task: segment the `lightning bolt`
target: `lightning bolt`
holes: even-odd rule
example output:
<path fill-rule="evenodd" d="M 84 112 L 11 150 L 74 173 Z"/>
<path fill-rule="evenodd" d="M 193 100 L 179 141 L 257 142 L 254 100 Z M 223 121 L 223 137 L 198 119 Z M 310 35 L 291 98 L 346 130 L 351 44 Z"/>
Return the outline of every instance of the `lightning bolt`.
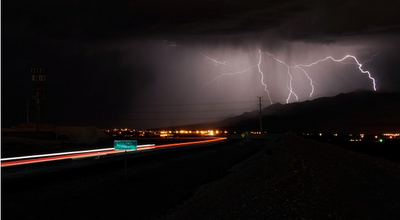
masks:
<path fill-rule="evenodd" d="M 315 61 L 315 62 L 308 64 L 299 64 L 296 66 L 301 67 L 310 67 L 314 65 L 317 65 L 318 63 L 326 61 L 330 59 L 331 60 L 340 63 L 349 58 L 354 60 L 357 63 L 355 63 L 358 67 L 361 73 L 367 74 L 368 78 L 372 81 L 374 91 L 376 91 L 376 81 L 372 76 L 370 72 L 362 69 L 363 63 L 360 63 L 356 57 L 352 55 L 346 55 L 346 56 L 340 59 L 336 59 L 331 56 L 329 56 L 323 59 Z"/>
<path fill-rule="evenodd" d="M 267 84 L 264 83 L 264 74 L 261 69 L 262 57 L 262 53 L 260 49 L 259 51 L 259 61 L 257 66 L 258 68 L 258 70 L 261 75 L 261 82 L 264 87 L 264 89 L 267 93 L 270 103 L 273 104 L 268 88 Z"/>
<path fill-rule="evenodd" d="M 203 88 L 207 86 L 212 83 L 212 82 L 217 81 L 218 86 L 219 84 L 221 79 L 222 79 L 225 77 L 232 76 L 240 74 L 243 74 L 249 71 L 250 69 L 255 68 L 257 67 L 259 72 L 261 76 L 261 83 L 264 87 L 264 89 L 268 96 L 270 103 L 273 104 L 268 87 L 266 83 L 264 83 L 264 74 L 261 69 L 262 59 L 262 54 L 261 50 L 259 50 L 259 54 L 260 54 L 259 58 L 259 62 L 255 65 L 252 65 L 243 70 L 242 70 L 235 72 L 223 73 L 218 76 L 214 77 L 213 79 L 203 86 Z M 199 52 L 201 54 L 208 59 L 209 59 L 215 62 L 215 65 L 219 64 L 226 65 L 225 62 L 222 63 L 215 60 Z"/>
<path fill-rule="evenodd" d="M 293 91 L 292 84 L 293 78 L 291 72 L 290 73 L 291 66 L 288 65 L 284 62 L 276 58 L 276 56 L 267 52 L 264 52 L 269 56 L 270 56 L 276 61 L 282 64 L 287 67 L 288 80 L 287 87 L 289 91 L 289 94 L 286 100 L 286 103 L 289 103 L 289 101 L 292 95 L 298 100 L 298 98 L 297 94 Z"/>
<path fill-rule="evenodd" d="M 331 56 L 324 58 L 308 64 L 299 64 L 289 65 L 283 61 L 279 59 L 273 54 L 259 50 L 259 59 L 257 65 L 251 65 L 244 69 L 240 71 L 227 73 L 223 73 L 215 77 L 203 87 L 210 85 L 213 81 L 217 80 L 219 85 L 221 79 L 225 77 L 232 76 L 240 74 L 244 74 L 248 72 L 251 68 L 257 68 L 261 76 L 260 81 L 264 88 L 264 91 L 267 93 L 270 103 L 273 104 L 273 102 L 266 82 L 265 81 L 264 73 L 261 68 L 262 64 L 263 56 L 261 55 L 265 54 L 270 57 L 277 62 L 285 66 L 287 70 L 286 73 L 288 77 L 286 86 L 289 92 L 288 97 L 287 95 L 286 103 L 288 103 L 293 96 L 298 101 L 298 96 L 295 92 L 293 88 L 293 77 L 291 69 L 297 69 L 301 71 L 308 79 L 311 90 L 309 96 L 312 97 L 315 89 L 314 82 L 310 76 L 305 69 L 306 68 L 313 66 L 326 61 L 331 60 L 338 63 L 348 64 L 352 64 L 357 65 L 360 72 L 367 75 L 372 82 L 373 88 L 376 92 L 376 80 L 372 76 L 370 72 L 363 69 L 363 64 L 372 60 L 375 55 L 369 60 L 360 63 L 356 57 L 352 55 L 347 55 L 340 59 L 336 59 Z M 207 56 L 200 52 L 198 53 L 202 54 L 206 58 L 212 61 L 216 64 L 226 65 L 225 62 L 221 62 Z M 349 60 L 351 61 L 344 61 Z"/>
<path fill-rule="evenodd" d="M 314 88 L 314 83 L 312 79 L 304 69 L 299 66 L 295 65 L 295 66 L 303 72 L 310 82 L 311 91 L 309 97 L 312 97 L 312 95 L 314 92 L 315 86 Z"/>
<path fill-rule="evenodd" d="M 235 72 L 227 73 L 223 73 L 220 75 L 213 78 L 213 79 L 203 86 L 203 88 L 207 86 L 212 83 L 212 82 L 217 80 L 219 86 L 219 84 L 220 80 L 225 77 L 241 74 L 245 73 L 251 69 L 255 67 L 257 67 L 257 65 L 252 65 L 254 66 L 249 66 L 249 67 L 243 70 Z"/>
<path fill-rule="evenodd" d="M 225 65 L 230 66 L 226 64 L 225 61 L 218 61 L 212 58 L 207 56 L 201 52 L 199 51 L 198 51 L 202 56 L 209 60 L 213 61 L 215 65 L 221 64 L 219 65 Z"/>

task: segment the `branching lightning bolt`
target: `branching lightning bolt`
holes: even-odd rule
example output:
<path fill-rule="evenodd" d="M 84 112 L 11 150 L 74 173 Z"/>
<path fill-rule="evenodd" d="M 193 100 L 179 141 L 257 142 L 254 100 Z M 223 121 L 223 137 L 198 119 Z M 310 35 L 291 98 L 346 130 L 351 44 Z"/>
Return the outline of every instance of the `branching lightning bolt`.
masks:
<path fill-rule="evenodd" d="M 372 82 L 374 91 L 376 91 L 376 80 L 374 79 L 369 71 L 366 71 L 362 69 L 363 63 L 360 63 L 355 56 L 351 55 L 346 55 L 346 56 L 340 59 L 335 59 L 331 56 L 329 56 L 323 59 L 315 61 L 315 62 L 308 64 L 300 64 L 296 66 L 301 67 L 310 67 L 319 63 L 330 59 L 331 60 L 340 63 L 349 58 L 353 59 L 356 63 L 357 66 L 360 71 L 361 72 L 368 75 L 368 77 Z"/>
<path fill-rule="evenodd" d="M 304 69 L 297 65 L 294 65 L 303 72 L 310 82 L 311 91 L 309 96 L 312 97 L 313 92 L 314 94 L 314 88 L 315 90 L 314 85 L 314 83 L 312 79 Z"/>
<path fill-rule="evenodd" d="M 207 59 L 208 59 L 214 62 L 215 65 L 221 64 L 219 65 L 228 65 L 224 63 L 226 62 L 224 61 L 217 61 L 217 60 L 207 56 L 201 52 L 199 51 L 200 54 Z"/>
<path fill-rule="evenodd" d="M 264 87 L 264 89 L 266 92 L 268 96 L 270 103 L 273 104 L 268 87 L 266 83 L 264 83 L 264 74 L 261 69 L 262 57 L 262 53 L 260 49 L 259 52 L 260 55 L 258 64 L 254 65 L 252 65 L 243 70 L 235 72 L 225 73 L 220 74 L 220 75 L 215 77 L 205 85 L 204 84 L 203 88 L 207 86 L 213 82 L 213 81 L 217 80 L 219 86 L 219 84 L 221 79 L 222 79 L 225 77 L 241 74 L 243 74 L 249 71 L 250 69 L 255 68 L 257 67 L 259 72 L 261 76 L 261 83 Z M 201 54 L 208 59 L 209 59 L 215 62 L 215 65 L 219 64 L 226 65 L 225 62 L 222 63 L 205 55 L 200 52 L 199 53 Z"/>
<path fill-rule="evenodd" d="M 264 83 L 264 74 L 261 69 L 262 57 L 262 53 L 260 49 L 259 51 L 259 55 L 260 53 L 259 60 L 258 65 L 257 65 L 259 73 L 261 74 L 261 82 L 264 87 L 264 89 L 267 93 L 270 103 L 273 104 L 268 88 L 267 84 Z"/>
<path fill-rule="evenodd" d="M 259 50 L 259 60 L 257 64 L 249 66 L 245 69 L 240 71 L 228 73 L 223 73 L 215 77 L 204 86 L 206 86 L 213 82 L 213 81 L 217 80 L 219 85 L 220 80 L 225 77 L 232 76 L 247 73 L 250 69 L 258 67 L 257 68 L 261 76 L 260 81 L 263 86 L 265 91 L 268 95 L 269 100 L 271 104 L 273 104 L 267 84 L 265 81 L 264 73 L 261 68 L 263 58 L 262 54 L 266 54 L 274 60 L 279 63 L 285 66 L 287 70 L 288 79 L 286 86 L 289 92 L 286 101 L 288 104 L 292 96 L 298 101 L 298 95 L 294 91 L 292 86 L 293 82 L 293 78 L 292 74 L 291 69 L 299 69 L 308 79 L 311 90 L 309 96 L 312 97 L 315 89 L 314 82 L 310 76 L 305 69 L 306 68 L 313 66 L 325 61 L 330 60 L 338 63 L 351 64 L 357 65 L 361 73 L 367 74 L 368 78 L 372 81 L 374 91 L 376 91 L 376 80 L 372 76 L 370 72 L 363 69 L 363 64 L 370 61 L 373 57 L 369 60 L 360 63 L 356 57 L 352 55 L 347 55 L 340 59 L 336 59 L 331 56 L 316 61 L 308 64 L 299 64 L 289 65 L 283 61 L 279 59 L 273 54 Z M 202 54 L 206 58 L 212 61 L 216 64 L 226 65 L 225 62 L 221 62 L 207 56 L 200 52 L 198 53 Z M 350 59 L 354 62 L 346 62 L 344 61 Z"/>
<path fill-rule="evenodd" d="M 378 53 L 374 54 L 373 54 L 370 59 L 364 61 L 362 64 L 363 65 L 368 62 L 371 62 L 374 57 L 378 55 Z"/>
<path fill-rule="evenodd" d="M 228 73 L 224 73 L 220 75 L 215 77 L 205 85 L 204 84 L 203 88 L 210 84 L 214 81 L 217 80 L 219 86 L 219 84 L 220 80 L 225 77 L 229 76 L 238 75 L 236 74 L 241 74 L 245 73 L 252 68 L 256 67 L 258 65 L 253 65 L 255 66 L 250 66 L 244 70 L 236 72 Z"/>
<path fill-rule="evenodd" d="M 289 91 L 289 94 L 286 101 L 288 103 L 292 95 L 295 96 L 296 100 L 298 100 L 298 96 L 297 95 L 293 90 L 292 86 L 292 82 L 293 78 L 291 73 L 290 70 L 291 67 L 284 62 L 276 58 L 276 56 L 267 52 L 264 52 L 269 56 L 270 56 L 276 61 L 284 65 L 287 69 L 287 73 L 289 78 L 288 80 L 287 87 Z"/>

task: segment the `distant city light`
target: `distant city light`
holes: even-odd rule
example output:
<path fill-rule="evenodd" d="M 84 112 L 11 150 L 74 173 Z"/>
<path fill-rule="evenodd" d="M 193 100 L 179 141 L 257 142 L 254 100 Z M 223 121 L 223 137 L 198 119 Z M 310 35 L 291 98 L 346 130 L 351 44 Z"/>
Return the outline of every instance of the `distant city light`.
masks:
<path fill-rule="evenodd" d="M 388 139 L 400 138 L 400 133 L 384 133 L 383 136 L 388 137 L 390 138 Z"/>

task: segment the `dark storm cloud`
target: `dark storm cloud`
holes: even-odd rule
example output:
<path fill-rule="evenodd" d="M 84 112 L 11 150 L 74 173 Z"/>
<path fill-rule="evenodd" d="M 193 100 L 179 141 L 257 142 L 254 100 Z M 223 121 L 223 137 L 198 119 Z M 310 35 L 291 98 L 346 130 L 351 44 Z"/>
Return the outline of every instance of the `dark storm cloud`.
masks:
<path fill-rule="evenodd" d="M 183 103 L 191 103 L 193 97 L 201 97 L 204 92 L 213 98 L 224 97 L 225 93 L 211 94 L 208 88 L 201 90 L 219 69 L 199 54 L 199 51 L 224 59 L 232 54 L 243 53 L 231 58 L 243 58 L 253 65 L 259 48 L 275 51 L 284 51 L 289 58 L 298 58 L 305 54 L 306 46 L 290 46 L 291 42 L 305 42 L 324 45 L 348 44 L 348 48 L 353 48 L 356 41 L 365 40 L 362 46 L 376 52 L 382 43 L 394 35 L 394 44 L 398 43 L 400 20 L 398 14 L 400 2 L 392 0 L 371 1 L 255 0 L 228 0 L 214 1 L 210 0 L 194 1 L 179 0 L 163 1 L 159 0 L 113 1 L 40 0 L 32 1 L 22 0 L 2 1 L 2 117 L 9 126 L 22 121 L 17 115 L 24 115 L 23 110 L 26 98 L 31 96 L 30 67 L 46 67 L 49 81 L 46 86 L 46 98 L 47 108 L 57 112 L 49 121 L 60 123 L 71 122 L 75 119 L 81 123 L 90 123 L 108 120 L 112 116 L 119 120 L 117 106 L 122 103 L 169 102 L 179 100 Z M 375 72 L 383 71 L 379 80 L 384 81 L 380 85 L 396 89 L 396 81 L 391 81 L 394 70 L 398 67 L 397 59 L 393 58 L 398 51 L 389 50 L 390 46 L 385 45 L 377 62 L 384 69 L 374 69 Z M 237 96 L 245 93 L 248 87 L 236 88 Z M 80 109 L 85 109 L 87 113 L 82 113 Z M 251 54 L 247 58 L 242 54 Z M 254 92 L 254 97 L 260 94 Z"/>
<path fill-rule="evenodd" d="M 104 39 L 123 39 L 135 37 L 171 37 L 221 34 L 225 35 L 255 33 L 273 29 L 280 33 L 282 38 L 293 39 L 312 39 L 327 38 L 336 36 L 385 31 L 398 33 L 400 24 L 398 13 L 400 6 L 399 1 L 389 0 L 373 1 L 312 1 L 302 0 L 298 1 L 282 0 L 264 1 L 260 0 L 240 1 L 213 1 L 209 0 L 197 1 L 174 0 L 170 1 L 151 0 L 133 1 L 53 1 L 43 0 L 33 1 L 18 0 L 3 2 L 2 19 L 2 38 L 80 38 L 93 40 Z"/>
<path fill-rule="evenodd" d="M 153 35 L 158 34 L 167 35 L 186 34 L 233 33 L 263 30 L 281 22 L 285 15 L 297 11 L 296 6 L 286 5 L 285 1 L 183 1 L 179 0 L 169 1 L 149 1 L 144 1 L 15 1 L 3 3 L 3 27 L 5 31 L 2 37 L 41 37 L 50 38 L 54 37 L 63 38 L 77 37 L 84 38 L 112 38 Z"/>
<path fill-rule="evenodd" d="M 398 15 L 399 5 L 398 1 L 391 0 L 373 1 L 308 1 L 304 0 L 296 1 L 285 0 L 263 1 L 259 0 L 243 1 L 213 1 L 209 0 L 195 1 L 174 0 L 170 1 L 151 0 L 133 1 L 106 1 L 11 1 L 3 3 L 3 36 L 18 37 L 38 36 L 43 37 L 68 37 L 107 38 L 158 35 L 235 34 L 264 31 L 268 29 L 279 28 L 283 35 L 289 38 L 312 38 L 318 36 L 349 34 L 400 26 Z"/>

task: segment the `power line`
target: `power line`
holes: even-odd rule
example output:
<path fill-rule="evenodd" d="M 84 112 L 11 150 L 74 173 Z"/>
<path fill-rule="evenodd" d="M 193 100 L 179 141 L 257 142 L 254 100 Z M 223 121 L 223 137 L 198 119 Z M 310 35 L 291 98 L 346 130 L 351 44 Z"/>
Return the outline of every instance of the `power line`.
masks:
<path fill-rule="evenodd" d="M 229 117 L 208 117 L 210 118 L 205 117 L 201 117 L 191 118 L 182 117 L 176 118 L 178 117 L 170 118 L 151 118 L 147 117 L 133 118 L 128 116 L 112 115 L 108 117 L 107 116 L 107 120 L 114 120 L 119 119 L 123 120 L 136 121 L 186 121 L 203 120 L 212 121 L 223 120 L 227 118 Z M 99 118 L 98 116 L 90 115 L 91 116 L 87 116 L 86 119 L 94 119 Z"/>
<path fill-rule="evenodd" d="M 191 121 L 202 120 L 213 121 L 222 120 L 226 118 L 161 118 L 163 119 L 159 118 L 134 118 L 124 117 L 123 119 L 135 121 Z"/>
<path fill-rule="evenodd" d="M 231 102 L 222 102 L 204 103 L 194 103 L 176 104 L 124 104 L 105 104 L 108 106 L 117 106 L 121 105 L 125 106 L 144 107 L 157 107 L 176 106 L 189 106 L 208 105 L 221 105 L 230 104 L 249 103 L 254 103 L 254 101 L 233 101 Z M 98 103 L 98 105 L 103 105 L 104 107 L 104 103 Z"/>
<path fill-rule="evenodd" d="M 257 96 L 259 100 L 258 107 L 259 105 L 259 117 L 260 119 L 259 118 L 260 122 L 260 134 L 262 134 L 262 97 L 259 97 Z"/>
<path fill-rule="evenodd" d="M 243 108 L 239 109 L 228 109 L 210 110 L 203 110 L 185 111 L 118 111 L 118 113 L 135 114 L 165 114 L 182 113 L 203 113 L 216 112 L 233 111 L 245 111 L 249 109 L 247 108 Z"/>

